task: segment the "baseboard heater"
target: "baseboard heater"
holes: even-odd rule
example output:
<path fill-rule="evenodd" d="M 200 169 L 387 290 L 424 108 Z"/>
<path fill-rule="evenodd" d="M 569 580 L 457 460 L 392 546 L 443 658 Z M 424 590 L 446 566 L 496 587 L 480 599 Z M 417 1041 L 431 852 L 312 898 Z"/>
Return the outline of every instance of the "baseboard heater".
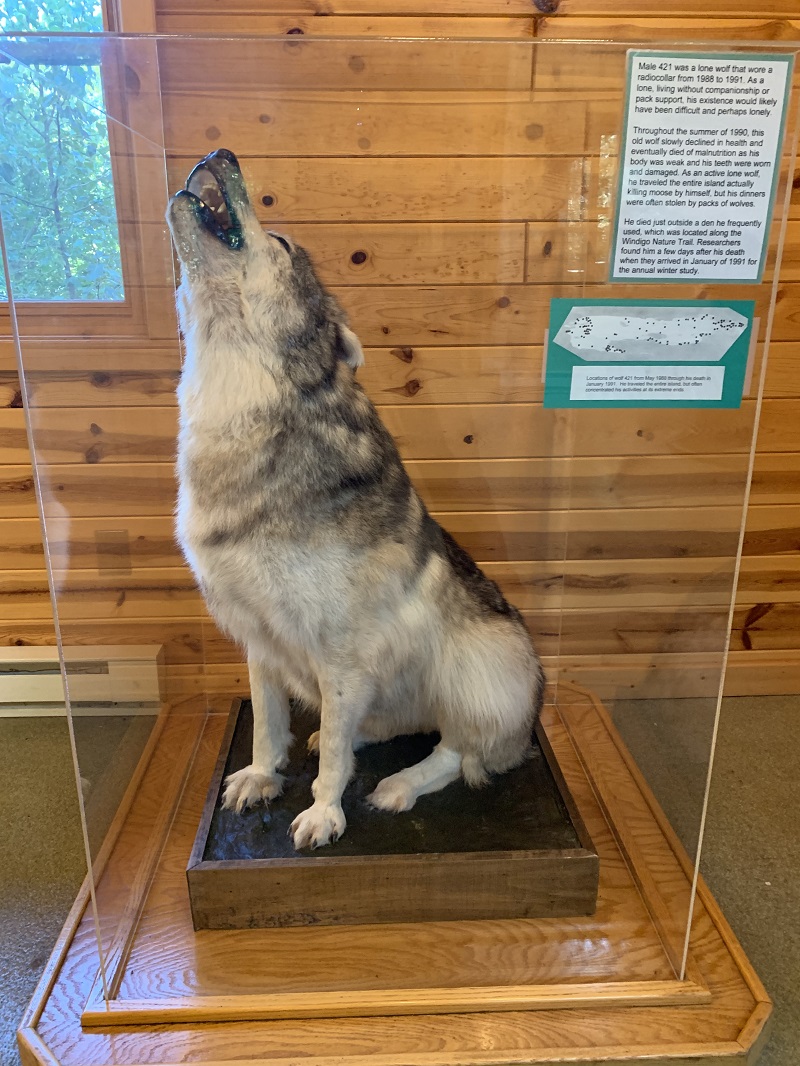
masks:
<path fill-rule="evenodd" d="M 164 662 L 163 647 L 159 645 L 107 645 L 64 648 L 72 713 L 79 715 L 152 714 L 162 702 L 164 688 Z M 57 647 L 0 647 L 0 717 L 59 716 L 66 714 L 65 698 Z"/>

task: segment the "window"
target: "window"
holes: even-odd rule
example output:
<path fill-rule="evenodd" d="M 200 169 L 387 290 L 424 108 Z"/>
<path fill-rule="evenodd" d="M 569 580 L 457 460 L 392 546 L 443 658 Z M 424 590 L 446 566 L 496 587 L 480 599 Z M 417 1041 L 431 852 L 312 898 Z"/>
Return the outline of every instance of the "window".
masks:
<path fill-rule="evenodd" d="M 115 302 L 125 298 L 107 119 L 104 114 L 99 53 L 88 41 L 62 39 L 57 48 L 32 40 L 0 43 L 0 208 L 16 301 Z M 102 6 L 93 0 L 6 0 L 0 19 L 0 32 L 8 34 L 50 31 L 86 32 L 103 30 Z M 0 274 L 0 299 L 7 299 L 4 279 Z"/>

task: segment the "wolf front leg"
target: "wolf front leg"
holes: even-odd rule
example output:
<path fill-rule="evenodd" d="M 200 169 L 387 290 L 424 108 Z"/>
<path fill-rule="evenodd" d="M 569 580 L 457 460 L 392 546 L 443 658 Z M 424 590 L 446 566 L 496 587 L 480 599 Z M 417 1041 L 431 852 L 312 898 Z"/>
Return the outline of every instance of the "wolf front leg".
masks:
<path fill-rule="evenodd" d="M 296 850 L 308 846 L 315 848 L 339 839 L 347 826 L 341 803 L 342 793 L 352 774 L 355 762 L 353 748 L 358 726 L 368 710 L 374 691 L 374 685 L 367 679 L 339 678 L 322 686 L 322 704 L 319 737 L 319 773 L 312 786 L 314 804 L 295 818 L 290 830 Z"/>
<path fill-rule="evenodd" d="M 261 801 L 268 801 L 279 795 L 283 786 L 283 777 L 278 771 L 287 763 L 289 746 L 291 742 L 289 701 L 286 694 L 274 681 L 265 665 L 249 657 L 248 665 L 253 713 L 253 751 L 251 764 L 226 778 L 222 806 L 239 812 Z"/>

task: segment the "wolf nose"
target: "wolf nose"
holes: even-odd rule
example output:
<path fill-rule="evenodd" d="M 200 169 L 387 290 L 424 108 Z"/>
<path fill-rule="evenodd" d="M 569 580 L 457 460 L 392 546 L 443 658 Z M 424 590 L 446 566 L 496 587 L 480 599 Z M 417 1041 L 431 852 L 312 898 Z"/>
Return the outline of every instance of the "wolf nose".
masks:
<path fill-rule="evenodd" d="M 217 157 L 221 157 L 234 166 L 238 167 L 239 166 L 237 158 L 233 152 L 225 148 L 221 148 L 213 152 L 209 158 Z"/>

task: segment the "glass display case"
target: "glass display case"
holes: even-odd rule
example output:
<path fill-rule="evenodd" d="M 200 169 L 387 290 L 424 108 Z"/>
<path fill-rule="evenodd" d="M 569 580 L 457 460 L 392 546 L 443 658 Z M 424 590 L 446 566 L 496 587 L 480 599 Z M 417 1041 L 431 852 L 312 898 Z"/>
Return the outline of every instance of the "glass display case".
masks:
<path fill-rule="evenodd" d="M 729 652 L 770 339 L 784 336 L 787 308 L 777 302 L 797 130 L 791 47 L 691 42 L 635 46 L 607 41 L 70 35 L 0 40 L 4 143 L 19 143 L 0 163 L 4 263 L 90 869 L 85 889 L 22 1038 L 32 1061 L 133 1063 L 381 1055 L 381 1062 L 604 1061 L 737 1055 L 757 1044 L 770 1004 L 698 875 L 707 798 Z M 353 834 L 303 860 L 323 877 L 312 907 L 283 855 L 273 901 L 248 923 L 231 920 L 254 868 L 248 851 L 219 872 L 216 928 L 204 928 L 186 869 L 209 860 L 205 849 L 235 721 L 250 691 L 244 653 L 217 628 L 175 540 L 177 405 L 183 350 L 174 307 L 178 273 L 164 212 L 198 160 L 221 148 L 236 153 L 259 223 L 307 249 L 324 283 L 344 307 L 366 357 L 356 376 L 394 439 L 423 503 L 522 613 L 548 680 L 538 741 L 577 835 L 561 859 L 594 856 L 596 900 L 559 911 L 546 862 L 508 890 L 523 908 L 510 916 L 469 910 L 481 891 L 497 899 L 514 865 L 498 844 L 491 889 L 469 872 L 459 920 L 352 918 L 340 854 L 378 871 Z M 408 813 L 376 816 L 385 856 L 413 817 L 438 818 L 447 789 Z M 484 802 L 479 792 L 455 812 L 468 838 Z M 248 814 L 249 842 L 270 831 L 267 806 Z M 344 877 L 343 911 L 324 911 L 337 875 Z M 548 897 L 549 912 L 524 911 L 528 891 Z M 705 129 L 691 115 L 716 85 Z M 445 862 L 438 844 L 426 863 Z"/>

